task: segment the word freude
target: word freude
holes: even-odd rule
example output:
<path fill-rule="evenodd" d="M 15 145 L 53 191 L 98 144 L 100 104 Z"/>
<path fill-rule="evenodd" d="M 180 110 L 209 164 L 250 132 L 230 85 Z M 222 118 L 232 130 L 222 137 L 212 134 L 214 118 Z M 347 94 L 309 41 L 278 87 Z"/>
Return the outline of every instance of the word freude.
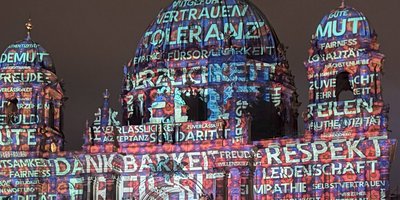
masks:
<path fill-rule="evenodd" d="M 33 82 L 37 82 L 41 83 L 48 82 L 47 78 L 46 78 L 45 74 L 44 74 L 40 72 L 26 72 L 28 73 L 20 72 L 14 72 L 10 73 L 8 72 L 6 73 L 0 73 L 0 82 L 7 83 L 22 83 Z"/>

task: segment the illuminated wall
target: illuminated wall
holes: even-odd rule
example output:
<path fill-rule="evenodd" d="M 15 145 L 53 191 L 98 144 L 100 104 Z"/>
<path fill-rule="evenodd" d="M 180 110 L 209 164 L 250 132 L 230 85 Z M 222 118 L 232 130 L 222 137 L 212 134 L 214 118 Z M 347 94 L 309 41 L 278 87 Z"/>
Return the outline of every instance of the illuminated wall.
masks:
<path fill-rule="evenodd" d="M 309 58 L 306 63 L 307 75 L 309 83 L 309 100 L 308 110 L 304 116 L 306 124 L 305 136 L 319 140 L 331 141 L 368 140 L 378 138 L 387 139 L 387 119 L 388 107 L 383 103 L 381 82 L 384 57 L 380 52 L 376 34 L 363 14 L 353 8 L 342 5 L 341 7 L 332 11 L 322 19 L 311 41 L 311 47 L 309 51 Z M 344 173 L 340 175 L 332 175 L 320 185 L 325 191 L 322 197 L 331 198 L 357 198 L 380 199 L 388 198 L 390 158 L 393 153 L 384 154 L 372 149 L 372 144 L 366 146 L 358 144 L 355 146 L 365 146 L 367 153 L 365 158 L 358 150 L 343 149 L 343 145 L 333 145 L 330 153 L 341 152 L 345 153 L 331 160 L 339 160 L 349 155 L 360 156 L 359 160 L 355 158 L 346 159 L 356 165 L 356 171 L 348 170 L 350 165 L 339 162 L 338 169 L 344 169 Z M 385 143 L 374 142 L 374 146 L 394 150 L 392 145 Z M 376 162 L 376 166 L 370 165 Z M 352 185 L 358 185 L 352 189 Z"/>
<path fill-rule="evenodd" d="M 62 123 L 60 119 L 62 118 L 63 91 L 58 81 L 52 61 L 49 54 L 40 45 L 35 43 L 29 36 L 23 40 L 10 45 L 7 48 L 1 55 L 0 60 L 0 131 L 0 147 L 2 151 L 26 151 L 37 152 L 41 151 L 45 152 L 50 151 L 55 152 L 63 149 L 63 135 L 61 131 Z"/>
<path fill-rule="evenodd" d="M 214 121 L 219 119 L 236 120 L 246 115 L 252 115 L 254 123 L 252 138 L 256 140 L 285 135 L 289 135 L 297 132 L 296 118 L 297 114 L 297 97 L 295 91 L 293 78 L 288 69 L 284 47 L 279 41 L 272 27 L 265 16 L 253 5 L 249 1 L 229 0 L 218 1 L 212 0 L 196 2 L 187 1 L 175 1 L 161 12 L 145 32 L 143 38 L 139 43 L 134 57 L 125 68 L 125 84 L 123 89 L 124 111 L 124 124 L 167 123 L 210 120 Z M 260 123 L 266 115 L 272 123 L 268 125 Z"/>
<path fill-rule="evenodd" d="M 309 96 L 310 102 L 306 119 L 306 133 L 326 138 L 343 138 L 368 137 L 387 134 L 387 108 L 383 101 L 381 83 L 384 55 L 379 52 L 379 45 L 377 41 L 377 36 L 370 26 L 365 16 L 361 13 L 352 8 L 345 8 L 332 11 L 329 15 L 325 16 L 319 25 L 312 41 L 312 45 L 309 51 L 310 55 L 306 65 L 310 85 Z"/>
<path fill-rule="evenodd" d="M 62 132 L 62 118 L 63 90 L 59 81 L 55 73 L 55 69 L 49 53 L 39 44 L 33 41 L 28 32 L 28 36 L 23 40 L 9 45 L 1 55 L 0 60 L 0 145 L 1 152 L 0 157 L 0 172 L 1 176 L 0 181 L 0 194 L 1 199 L 12 197 L 16 199 L 30 199 L 29 195 L 38 194 L 46 189 L 41 188 L 42 178 L 47 178 L 51 176 L 47 160 L 43 159 L 43 155 L 51 153 L 62 152 L 64 145 L 64 136 Z"/>
<path fill-rule="evenodd" d="M 103 105 L 97 110 L 93 123 L 87 123 L 82 151 L 76 152 L 61 151 L 63 146 L 61 127 L 63 95 L 48 53 L 28 36 L 25 40 L 9 46 L 1 58 L 1 93 L 3 118 L 0 159 L 0 199 L 30 200 L 35 199 L 94 199 L 98 200 L 127 199 L 247 199 L 267 200 L 274 199 L 386 199 L 389 191 L 390 165 L 396 141 L 387 138 L 387 112 L 382 99 L 380 83 L 383 57 L 379 52 L 376 37 L 362 13 L 348 7 L 340 7 L 324 17 L 313 38 L 306 67 L 308 72 L 310 104 L 305 114 L 306 130 L 302 136 L 289 136 L 296 130 L 297 102 L 293 79 L 288 68 L 284 49 L 264 15 L 250 2 L 243 0 L 227 0 L 181 1 L 177 0 L 161 12 L 146 31 L 134 57 L 124 69 L 124 83 L 122 96 L 123 120 L 119 121 L 117 112 L 109 106 L 110 96 L 108 90 L 103 93 Z"/>

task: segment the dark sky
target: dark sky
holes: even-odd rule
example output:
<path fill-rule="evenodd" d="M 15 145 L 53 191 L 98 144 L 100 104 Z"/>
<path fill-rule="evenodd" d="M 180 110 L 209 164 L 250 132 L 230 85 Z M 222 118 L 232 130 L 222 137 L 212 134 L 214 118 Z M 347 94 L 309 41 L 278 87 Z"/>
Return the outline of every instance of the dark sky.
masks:
<path fill-rule="evenodd" d="M 0 5 L 0 48 L 4 49 L 11 43 L 24 38 L 26 34 L 24 25 L 30 14 L 34 25 L 32 38 L 50 52 L 55 63 L 58 77 L 64 79 L 66 95 L 70 99 L 66 102 L 65 115 L 65 132 L 67 143 L 65 147 L 69 150 L 80 148 L 86 120 L 93 120 L 93 114 L 102 103 L 102 92 L 107 88 L 111 91 L 112 105 L 116 110 L 120 108 L 119 99 L 120 89 L 122 85 L 122 67 L 133 57 L 138 41 L 147 27 L 157 15 L 160 9 L 167 6 L 173 0 L 71 0 L 65 1 L 43 0 L 3 0 Z M 339 6 L 341 0 L 252 0 L 266 15 L 283 43 L 290 48 L 287 51 L 291 69 L 296 78 L 296 84 L 302 105 L 300 113 L 304 111 L 307 104 L 307 89 L 308 85 L 303 61 L 307 59 L 307 51 L 310 39 L 322 17 L 331 10 Z M 347 3 L 365 14 L 379 35 L 382 52 L 386 55 L 385 74 L 383 83 L 385 100 L 391 107 L 389 124 L 392 131 L 391 137 L 399 139 L 400 125 L 397 118 L 400 114 L 400 94 L 398 93 L 400 84 L 400 57 L 399 52 L 400 22 L 400 0 L 348 0 Z M 400 172 L 395 169 L 400 169 L 400 155 L 398 150 L 397 158 L 392 167 L 393 171 L 392 182 L 396 185 L 400 184 Z M 300 131 L 303 127 L 302 122 L 299 118 Z"/>

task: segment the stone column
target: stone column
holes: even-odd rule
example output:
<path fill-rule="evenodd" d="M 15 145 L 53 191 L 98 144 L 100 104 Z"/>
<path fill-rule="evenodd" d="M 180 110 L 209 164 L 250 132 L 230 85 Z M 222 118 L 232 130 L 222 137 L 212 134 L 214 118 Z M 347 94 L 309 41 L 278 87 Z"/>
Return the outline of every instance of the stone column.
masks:
<path fill-rule="evenodd" d="M 258 187 L 262 185 L 263 176 L 263 172 L 261 167 L 257 167 L 259 168 L 256 168 L 254 172 L 253 183 L 253 188 L 254 186 L 255 184 Z M 256 200 L 261 200 L 262 198 L 262 194 L 256 194 L 253 199 Z"/>
<path fill-rule="evenodd" d="M 94 183 L 94 200 L 98 200 L 100 196 L 101 198 L 102 199 L 106 199 L 106 181 L 105 177 L 101 176 L 100 177 L 96 177 Z"/>
<path fill-rule="evenodd" d="M 94 194 L 94 190 L 95 192 L 93 185 L 94 187 L 94 178 L 90 176 L 87 179 L 87 184 L 86 189 L 87 187 L 86 199 L 89 200 L 93 199 Z"/>
<path fill-rule="evenodd" d="M 227 185 L 228 189 L 228 193 L 229 195 L 227 199 L 232 200 L 240 200 L 241 198 L 241 174 L 239 169 L 237 168 L 232 168 L 228 171 L 231 177 L 228 179 L 228 183 Z"/>
<path fill-rule="evenodd" d="M 118 177 L 115 177 L 115 199 L 122 199 L 122 180 L 120 176 L 116 176 Z"/>

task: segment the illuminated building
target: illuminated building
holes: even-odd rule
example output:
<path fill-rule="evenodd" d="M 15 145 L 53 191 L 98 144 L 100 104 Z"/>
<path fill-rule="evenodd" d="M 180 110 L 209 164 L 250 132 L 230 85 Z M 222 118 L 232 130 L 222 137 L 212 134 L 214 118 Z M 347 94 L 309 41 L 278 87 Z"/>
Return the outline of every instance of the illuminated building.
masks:
<path fill-rule="evenodd" d="M 123 109 L 122 121 L 118 121 L 117 112 L 109 107 L 109 92 L 104 91 L 104 104 L 96 111 L 94 123 L 87 123 L 82 152 L 63 152 L 62 117 L 63 91 L 48 53 L 30 38 L 31 23 L 27 23 L 28 35 L 25 40 L 10 45 L 1 56 L 1 97 L 3 111 L 1 148 L 0 197 L 4 199 L 250 199 L 350 199 L 354 198 L 383 199 L 388 195 L 390 160 L 396 142 L 387 138 L 387 110 L 382 99 L 380 82 L 383 57 L 380 53 L 375 34 L 362 14 L 354 9 L 343 5 L 324 17 L 311 41 L 310 56 L 306 64 L 310 84 L 308 112 L 304 114 L 307 130 L 299 137 L 296 124 L 298 101 L 293 79 L 285 55 L 285 50 L 265 16 L 248 0 L 199 1 L 177 0 L 161 12 L 145 32 L 134 56 L 124 68 L 124 83 L 121 97 Z M 345 97 L 345 91 L 353 91 Z"/>

